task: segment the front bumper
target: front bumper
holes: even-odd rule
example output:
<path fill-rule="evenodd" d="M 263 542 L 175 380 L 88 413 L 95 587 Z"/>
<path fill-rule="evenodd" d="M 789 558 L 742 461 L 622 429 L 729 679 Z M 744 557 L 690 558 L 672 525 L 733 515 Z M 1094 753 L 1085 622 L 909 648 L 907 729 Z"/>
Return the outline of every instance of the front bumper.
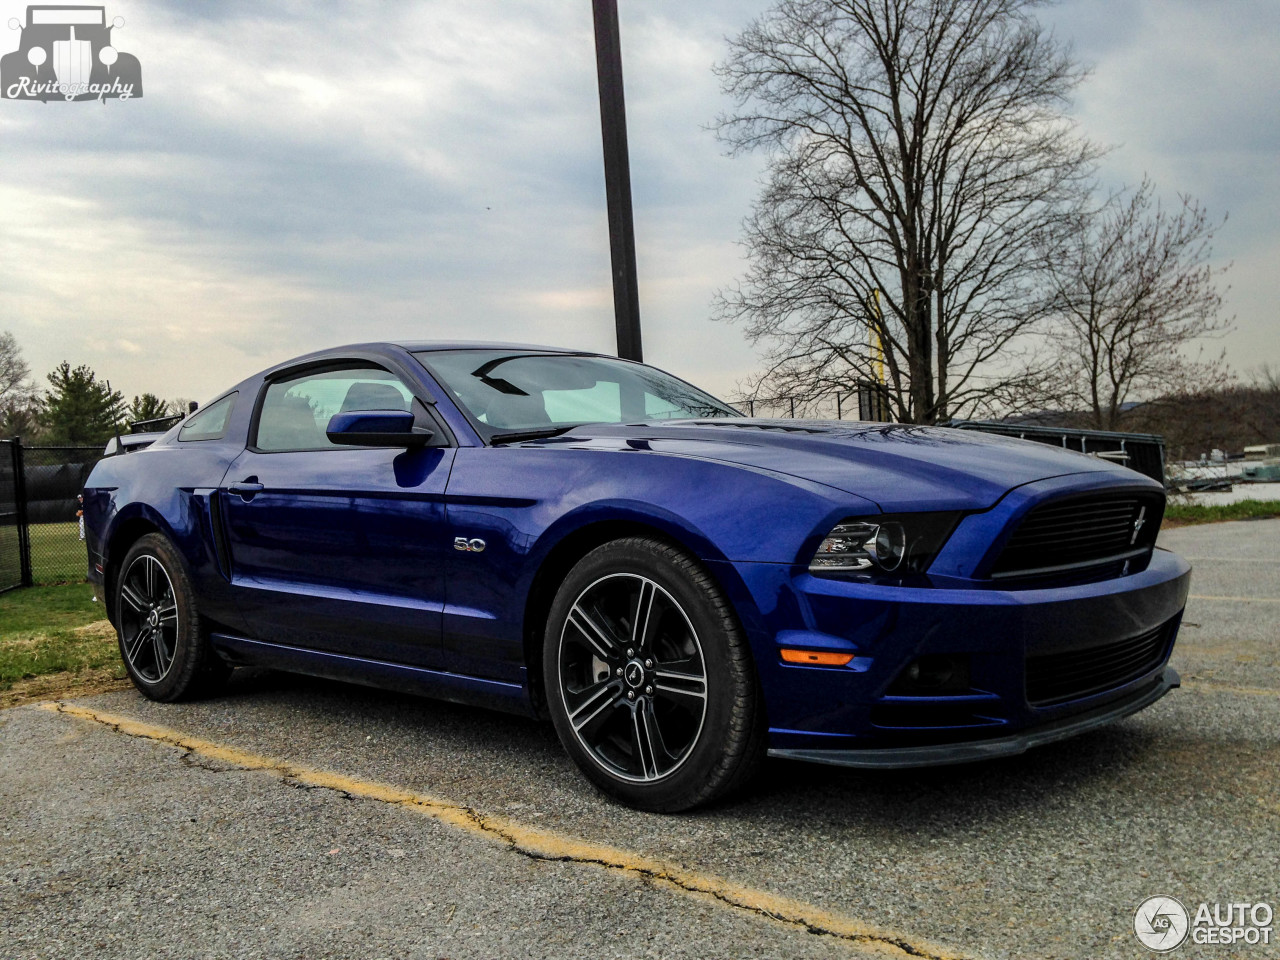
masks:
<path fill-rule="evenodd" d="M 734 578 L 745 594 L 735 599 L 751 641 L 768 715 L 771 754 L 847 763 L 850 751 L 868 752 L 870 766 L 946 763 L 1019 752 L 1048 738 L 1059 739 L 1144 708 L 1177 684 L 1167 665 L 1189 590 L 1190 566 L 1177 555 L 1157 549 L 1144 569 L 1121 577 L 1035 589 L 999 588 L 988 583 L 959 587 L 906 587 L 818 578 L 793 565 L 733 564 Z M 1092 656 L 1094 650 L 1154 632 L 1162 638 L 1154 655 L 1113 683 L 1043 702 L 1028 698 L 1028 662 Z M 971 664 L 969 690 L 929 696 L 890 694 L 891 685 L 910 663 L 924 655 L 961 655 Z M 784 647 L 846 652 L 854 656 L 846 667 L 824 667 L 783 663 L 779 651 Z"/>
<path fill-rule="evenodd" d="M 1154 680 L 1124 699 L 1075 716 L 1070 716 L 1018 734 L 995 739 L 947 744 L 891 748 L 849 749 L 769 749 L 768 754 L 774 757 L 850 767 L 888 769 L 948 765 L 1018 755 L 1033 747 L 1069 738 L 1107 725 L 1150 706 L 1171 690 L 1180 686 L 1180 677 L 1172 667 L 1166 666 Z"/>

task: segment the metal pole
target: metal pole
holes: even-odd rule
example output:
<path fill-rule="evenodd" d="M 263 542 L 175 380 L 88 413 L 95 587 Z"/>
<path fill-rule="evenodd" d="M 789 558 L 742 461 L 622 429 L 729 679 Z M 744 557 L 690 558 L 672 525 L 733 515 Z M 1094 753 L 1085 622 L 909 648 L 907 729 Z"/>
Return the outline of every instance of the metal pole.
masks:
<path fill-rule="evenodd" d="M 21 437 L 15 436 L 12 443 L 12 449 L 17 533 L 19 550 L 21 586 L 28 587 L 33 586 L 29 531 L 29 515 L 28 510 L 24 452 Z"/>
<path fill-rule="evenodd" d="M 619 26 L 616 0 L 592 0 L 593 8 L 612 271 L 618 356 L 640 362 L 642 355 L 637 273 Z"/>

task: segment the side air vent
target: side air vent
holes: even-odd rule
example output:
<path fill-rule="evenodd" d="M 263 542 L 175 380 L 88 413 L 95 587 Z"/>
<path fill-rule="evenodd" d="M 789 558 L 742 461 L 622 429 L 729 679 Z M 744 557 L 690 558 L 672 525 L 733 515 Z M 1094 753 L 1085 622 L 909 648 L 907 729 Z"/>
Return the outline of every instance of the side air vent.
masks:
<path fill-rule="evenodd" d="M 1152 549 L 1163 516 L 1164 495 L 1145 494 L 1099 495 L 1051 502 L 1035 508 L 1023 520 L 992 568 L 992 578 L 1045 576 L 1114 563 L 1145 555 Z"/>

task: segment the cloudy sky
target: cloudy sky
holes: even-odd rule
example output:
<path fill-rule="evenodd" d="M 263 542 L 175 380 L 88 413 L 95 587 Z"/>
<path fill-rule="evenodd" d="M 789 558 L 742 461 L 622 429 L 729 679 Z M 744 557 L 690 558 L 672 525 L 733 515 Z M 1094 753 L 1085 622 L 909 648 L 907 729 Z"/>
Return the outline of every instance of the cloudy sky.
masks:
<path fill-rule="evenodd" d="M 121 390 L 203 399 L 262 366 L 322 346 L 365 339 L 430 338 L 508 339 L 611 350 L 613 325 L 590 9 L 588 0 L 388 0 L 362 3 L 109 1 L 106 15 L 125 18 L 114 45 L 140 58 L 146 95 L 130 102 L 47 104 L 0 100 L 0 328 L 13 330 L 38 378 L 62 360 L 89 364 Z M 1271 0 L 1068 0 L 1043 15 L 1095 69 L 1074 110 L 1086 135 L 1114 146 L 1102 172 L 1111 185 L 1134 184 L 1148 171 L 1166 197 L 1192 193 L 1216 216 L 1231 215 L 1215 246 L 1215 259 L 1232 263 L 1228 304 L 1238 329 L 1222 343 L 1237 369 L 1280 360 L 1276 307 L 1280 261 L 1280 5 Z M 707 126 L 726 104 L 710 71 L 732 35 L 768 6 L 766 0 L 621 0 L 646 359 L 726 395 L 755 366 L 754 352 L 736 329 L 709 320 L 711 296 L 742 270 L 738 226 L 756 190 L 759 160 L 726 158 Z M 23 3 L 0 0 L 0 53 L 17 49 L 19 35 L 2 24 L 26 16 Z"/>

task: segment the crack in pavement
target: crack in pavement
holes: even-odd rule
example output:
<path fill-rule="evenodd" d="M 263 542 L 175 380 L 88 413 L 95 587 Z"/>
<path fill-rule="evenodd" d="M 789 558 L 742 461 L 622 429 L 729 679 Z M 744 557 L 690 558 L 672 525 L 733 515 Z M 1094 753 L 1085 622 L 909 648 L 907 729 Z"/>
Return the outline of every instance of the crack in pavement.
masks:
<path fill-rule="evenodd" d="M 596 866 L 712 901 L 724 907 L 891 956 L 905 956 L 933 960 L 964 960 L 963 956 L 936 945 L 919 941 L 810 904 L 617 848 L 526 825 L 506 817 L 486 814 L 467 806 L 387 784 L 363 780 L 225 746 L 169 729 L 59 701 L 38 704 L 35 708 L 96 723 L 125 736 L 164 744 L 181 750 L 188 765 L 216 773 L 230 769 L 271 772 L 289 786 L 305 790 L 325 789 L 351 800 L 373 800 L 416 812 L 501 845 L 531 860 Z M 205 766 L 208 761 L 227 765 L 221 768 Z"/>

